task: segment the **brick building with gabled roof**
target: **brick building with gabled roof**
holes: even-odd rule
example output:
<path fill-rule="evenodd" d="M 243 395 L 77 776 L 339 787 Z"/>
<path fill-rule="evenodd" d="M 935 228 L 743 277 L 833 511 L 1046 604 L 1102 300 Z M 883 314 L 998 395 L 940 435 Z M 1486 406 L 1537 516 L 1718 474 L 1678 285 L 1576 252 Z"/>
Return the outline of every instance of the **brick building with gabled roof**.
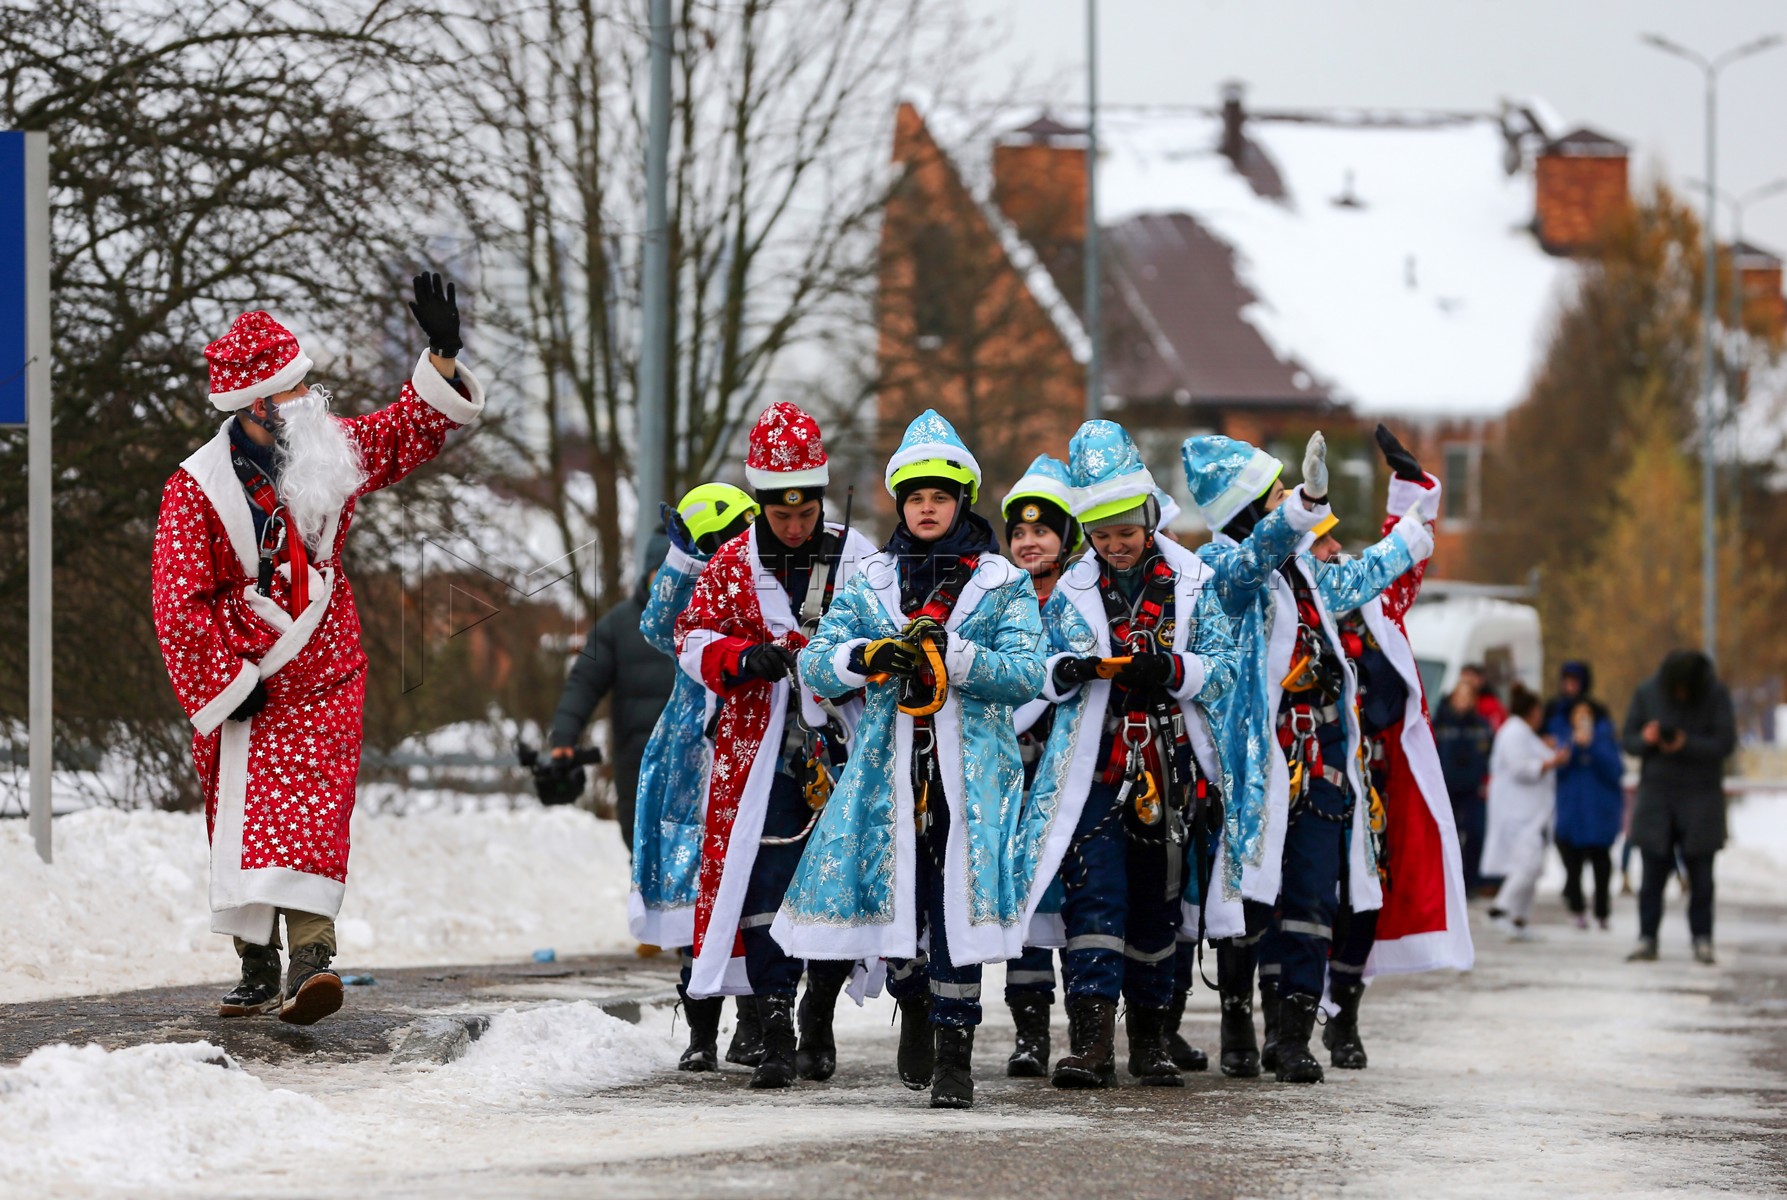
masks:
<path fill-rule="evenodd" d="M 1368 432 L 1385 420 L 1448 485 L 1435 576 L 1469 577 L 1462 538 L 1477 515 L 1481 451 L 1528 389 L 1574 257 L 1592 250 L 1600 224 L 1630 203 L 1626 144 L 1586 126 L 1563 132 L 1540 103 L 1504 104 L 1494 112 L 1248 111 L 1239 85 L 1226 85 L 1217 107 L 1107 108 L 1099 114 L 1104 413 L 1131 428 L 1160 481 L 1182 498 L 1181 532 L 1201 528 L 1184 497 L 1176 447 L 1190 433 L 1222 432 L 1268 446 L 1294 469 L 1308 431 L 1323 427 L 1336 454 L 1336 501 L 1345 538 L 1357 542 L 1376 532 L 1383 470 Z M 1066 109 L 1005 109 L 976 113 L 901 105 L 892 158 L 907 174 L 882 227 L 879 425 L 890 440 L 913 414 L 933 404 L 955 420 L 987 471 L 986 494 L 994 500 L 1037 452 L 1061 455 L 1083 414 L 1089 343 L 1082 320 L 1087 144 L 1081 116 Z M 1780 261 L 1743 246 L 1736 257 L 1746 295 L 1755 305 L 1781 305 Z"/>

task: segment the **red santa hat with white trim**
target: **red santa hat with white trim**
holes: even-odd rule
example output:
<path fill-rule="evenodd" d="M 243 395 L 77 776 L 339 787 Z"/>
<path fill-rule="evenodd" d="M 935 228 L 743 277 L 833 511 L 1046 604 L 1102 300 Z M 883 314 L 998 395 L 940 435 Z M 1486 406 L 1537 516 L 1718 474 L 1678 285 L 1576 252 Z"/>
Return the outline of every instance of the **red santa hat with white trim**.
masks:
<path fill-rule="evenodd" d="M 745 474 L 761 503 L 795 506 L 820 497 L 829 481 L 828 461 L 817 422 L 794 403 L 778 402 L 765 409 L 750 432 Z"/>
<path fill-rule="evenodd" d="M 248 407 L 258 399 L 295 388 L 315 365 L 302 350 L 296 337 L 266 312 L 254 311 L 239 315 L 226 334 L 206 347 L 204 353 L 209 365 L 210 399 L 215 407 L 226 412 Z"/>

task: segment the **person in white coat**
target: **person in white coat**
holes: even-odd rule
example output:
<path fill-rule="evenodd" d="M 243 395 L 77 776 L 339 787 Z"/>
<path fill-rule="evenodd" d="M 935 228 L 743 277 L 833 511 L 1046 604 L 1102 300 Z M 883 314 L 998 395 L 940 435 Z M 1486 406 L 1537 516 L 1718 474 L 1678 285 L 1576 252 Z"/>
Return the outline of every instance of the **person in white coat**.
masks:
<path fill-rule="evenodd" d="M 1531 940 L 1527 925 L 1555 819 L 1556 767 L 1568 759 L 1568 750 L 1557 750 L 1538 733 L 1544 709 L 1538 696 L 1517 683 L 1510 696 L 1510 717 L 1498 732 L 1492 748 L 1488 808 L 1488 829 L 1483 855 L 1483 873 L 1505 877 L 1490 910 L 1491 919 L 1518 941 Z"/>

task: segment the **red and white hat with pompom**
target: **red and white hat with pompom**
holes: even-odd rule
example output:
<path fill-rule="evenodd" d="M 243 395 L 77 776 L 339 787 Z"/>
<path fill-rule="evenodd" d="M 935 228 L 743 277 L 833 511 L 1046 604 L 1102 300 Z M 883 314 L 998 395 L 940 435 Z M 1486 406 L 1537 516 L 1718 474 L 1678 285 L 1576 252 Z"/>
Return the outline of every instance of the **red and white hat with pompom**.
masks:
<path fill-rule="evenodd" d="M 238 316 L 227 333 L 204 350 L 209 365 L 210 399 L 215 408 L 228 412 L 247 407 L 260 398 L 289 390 L 301 383 L 314 364 L 302 350 L 296 337 L 266 312 L 252 311 Z"/>
<path fill-rule="evenodd" d="M 757 490 L 786 489 L 810 490 L 825 487 L 829 480 L 828 461 L 817 422 L 794 403 L 778 402 L 765 409 L 750 432 L 745 474 L 752 487 Z"/>

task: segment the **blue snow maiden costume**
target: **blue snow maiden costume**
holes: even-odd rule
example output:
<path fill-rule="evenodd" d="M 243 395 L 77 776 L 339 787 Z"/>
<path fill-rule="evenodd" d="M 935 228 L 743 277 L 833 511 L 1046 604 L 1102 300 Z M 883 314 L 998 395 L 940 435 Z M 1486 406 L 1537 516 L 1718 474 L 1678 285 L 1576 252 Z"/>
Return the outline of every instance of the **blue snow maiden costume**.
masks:
<path fill-rule="evenodd" d="M 1432 550 L 1419 505 L 1387 536 L 1352 559 L 1321 565 L 1308 551 L 1313 527 L 1327 516 L 1325 443 L 1317 432 L 1305 457 L 1305 484 L 1270 513 L 1264 506 L 1283 464 L 1247 443 L 1215 435 L 1187 439 L 1181 450 L 1188 486 L 1214 536 L 1200 551 L 1242 646 L 1241 685 L 1221 715 L 1222 735 L 1243 786 L 1219 838 L 1217 874 L 1205 903 L 1205 927 L 1216 942 L 1223 1011 L 1223 1070 L 1231 1075 L 1257 1075 L 1261 1066 L 1250 1017 L 1257 941 L 1270 930 L 1275 977 L 1267 994 L 1268 1029 L 1276 1025 L 1279 1081 L 1316 1082 L 1322 1072 L 1305 1048 L 1326 974 L 1345 858 L 1353 911 L 1375 910 L 1382 903 L 1367 822 L 1356 672 L 1341 643 L 1335 616 L 1365 604 Z"/>
<path fill-rule="evenodd" d="M 949 423 L 932 410 L 913 420 L 886 470 L 886 485 L 897 501 L 914 486 L 956 488 L 959 498 L 954 525 L 935 542 L 918 541 L 902 522 L 882 552 L 868 559 L 838 595 L 798 660 L 802 679 L 813 692 L 832 698 L 866 687 L 866 704 L 844 772 L 816 827 L 771 931 L 789 954 L 810 959 L 887 958 L 895 997 L 928 981 L 930 1021 L 939 1027 L 938 1062 L 943 1062 L 943 1028 L 967 1031 L 980 1022 L 980 965 L 1021 954 L 1035 863 L 1018 854 L 1024 777 L 1011 711 L 1035 697 L 1042 683 L 1041 632 L 1030 577 L 997 553 L 991 526 L 969 509 L 980 485 L 980 468 Z M 898 639 L 919 612 L 936 616 L 945 631 L 934 645 L 947 680 L 946 698 L 929 716 L 903 711 L 901 679 L 872 680 L 864 654 L 884 639 Z M 909 1086 L 924 1086 L 919 1073 L 910 1073 L 903 1040 L 902 1074 Z"/>
<path fill-rule="evenodd" d="M 1149 1083 L 1183 1083 L 1164 1049 L 1182 897 L 1192 891 L 1196 872 L 1182 824 L 1192 803 L 1232 789 L 1207 712 L 1233 685 L 1236 654 L 1229 625 L 1208 586 L 1208 571 L 1192 552 L 1154 533 L 1160 514 L 1155 485 L 1126 431 L 1110 421 L 1083 424 L 1069 447 L 1076 516 L 1092 536 L 1104 526 L 1140 526 L 1148 535 L 1137 563 L 1118 570 L 1090 550 L 1067 568 L 1043 615 L 1050 657 L 1043 695 L 1057 708 L 1027 809 L 1020 854 L 1039 863 L 1029 907 L 1033 914 L 1057 871 L 1064 885 L 1065 971 L 1072 1050 L 1054 1069 L 1057 1086 L 1109 1086 L 1114 1075 L 1110 1048 L 1117 998 L 1129 1002 L 1131 1069 Z M 1138 673 L 1086 677 L 1087 659 L 1130 655 Z M 1147 791 L 1149 778 L 1163 799 L 1152 826 L 1135 827 L 1130 810 Z"/>
<path fill-rule="evenodd" d="M 682 948 L 692 944 L 700 859 L 706 774 L 712 750 L 705 733 L 714 698 L 700 682 L 679 669 L 669 700 L 646 743 L 638 788 L 628 909 L 629 931 L 647 945 Z M 698 578 L 712 551 L 746 529 L 758 506 L 741 488 L 708 483 L 691 490 L 665 518 L 672 546 L 654 578 L 640 620 L 640 634 L 656 649 L 675 661 L 674 628 L 676 618 L 689 604 Z"/>

